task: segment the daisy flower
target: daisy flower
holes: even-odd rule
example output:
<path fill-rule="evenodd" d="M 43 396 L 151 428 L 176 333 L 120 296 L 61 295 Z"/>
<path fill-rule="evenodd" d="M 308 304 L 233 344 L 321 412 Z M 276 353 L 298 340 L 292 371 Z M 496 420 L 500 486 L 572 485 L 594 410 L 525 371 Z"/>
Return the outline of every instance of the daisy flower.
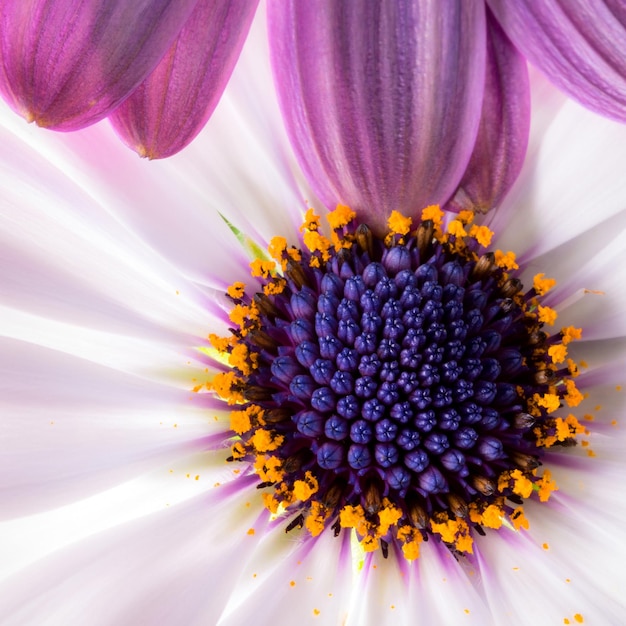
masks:
<path fill-rule="evenodd" d="M 144 157 L 161 158 L 175 154 L 193 140 L 213 112 L 237 60 L 259 0 L 143 0 L 130 3 L 122 0 L 7 0 L 0 9 L 0 92 L 11 107 L 30 121 L 55 130 L 76 130 L 108 116 L 124 142 Z M 485 51 L 498 47 L 502 29 L 522 54 L 562 90 L 588 108 L 618 120 L 626 122 L 626 16 L 619 0 L 578 0 L 569 3 L 520 1 L 513 3 L 500 0 L 389 3 L 384 9 L 371 3 L 318 2 L 314 3 L 275 2 L 277 12 L 298 14 L 298 46 L 303 51 L 314 41 L 328 37 L 342 41 L 343 63 L 364 44 L 369 30 L 385 40 L 388 19 L 400 16 L 403 49 L 395 52 L 408 56 L 421 46 L 431 47 L 430 72 L 440 69 L 460 52 L 463 66 L 473 74 L 471 90 L 461 83 L 467 115 L 481 103 Z M 319 71 L 338 70 L 342 63 L 324 68 L 330 57 L 317 57 Z M 350 13 L 355 21 L 349 30 L 339 32 L 338 25 Z M 517 77 L 514 72 L 508 81 L 512 85 Z M 416 32 L 425 34 L 414 41 Z M 455 91 L 451 81 L 447 90 Z"/>
<path fill-rule="evenodd" d="M 306 155 L 287 113 L 287 129 L 297 148 L 292 153 L 269 82 L 264 31 L 255 24 L 214 122 L 188 150 L 167 162 L 147 163 L 120 149 L 111 128 L 97 126 L 69 135 L 41 134 L 2 110 L 1 303 L 2 369 L 2 584 L 0 615 L 4 624 L 100 624 L 364 624 L 397 623 L 537 624 L 618 623 L 623 615 L 624 547 L 619 495 L 624 468 L 623 392 L 625 298 L 621 287 L 625 232 L 623 164 L 626 129 L 567 101 L 539 76 L 533 76 L 533 117 L 528 154 L 517 183 L 502 186 L 500 206 L 482 222 L 466 211 L 445 218 L 436 206 L 372 223 L 374 230 L 353 228 L 351 208 L 329 213 L 329 229 L 322 226 L 324 180 L 298 168 Z M 441 348 L 437 335 L 477 323 L 483 341 L 517 341 L 513 350 L 487 345 L 469 400 L 455 398 L 457 408 L 477 404 L 481 424 L 437 406 L 438 428 L 428 428 L 429 415 L 410 415 L 416 429 L 393 435 L 409 476 L 393 458 L 385 412 L 375 421 L 376 405 L 359 406 L 379 438 L 368 449 L 366 423 L 341 449 L 341 418 L 359 420 L 322 406 L 352 395 L 341 388 L 355 372 L 349 351 L 322 360 L 336 359 L 328 384 L 318 383 L 324 364 L 307 360 L 312 329 L 350 320 L 326 310 L 340 280 L 347 294 L 358 293 L 361 319 L 381 324 L 366 306 L 376 295 L 391 310 L 393 285 L 437 310 L 433 271 L 446 287 L 446 327 L 428 322 L 430 352 Z M 385 314 L 376 397 L 404 425 L 400 399 L 388 403 L 395 361 L 435 395 L 447 391 L 431 378 L 442 373 L 407 362 L 420 356 L 412 344 L 404 356 L 389 359 L 398 316 Z M 459 286 L 473 292 L 471 308 L 453 314 Z M 363 355 L 346 322 L 341 340 Z M 405 392 L 414 406 L 427 400 L 414 389 Z M 341 270 L 361 265 L 361 282 Z M 470 350 L 467 335 L 454 349 Z M 529 466 L 535 458 L 544 463 L 538 473 Z M 418 450 L 429 450 L 424 468 Z M 287 322 L 294 338 L 284 342 Z"/>

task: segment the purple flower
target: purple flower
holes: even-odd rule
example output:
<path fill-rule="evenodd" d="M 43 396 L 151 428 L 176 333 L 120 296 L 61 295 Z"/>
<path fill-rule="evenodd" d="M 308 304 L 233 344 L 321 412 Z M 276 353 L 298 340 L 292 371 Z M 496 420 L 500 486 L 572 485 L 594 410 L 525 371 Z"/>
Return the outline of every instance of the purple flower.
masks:
<path fill-rule="evenodd" d="M 522 54 L 566 93 L 593 110 L 621 121 L 626 120 L 626 16 L 620 0 L 558 2 L 514 2 L 469 0 L 465 2 L 270 2 L 272 41 L 279 84 L 292 137 L 306 132 L 289 101 L 306 92 L 309 129 L 329 133 L 336 144 L 334 151 L 308 157 L 307 173 L 320 166 L 328 173 L 328 160 L 340 156 L 337 168 L 350 164 L 351 173 L 389 175 L 392 192 L 374 189 L 372 199 L 394 201 L 394 196 L 416 199 L 414 187 L 423 172 L 411 159 L 412 172 L 407 171 L 407 161 L 361 162 L 354 155 L 363 148 L 385 157 L 385 151 L 403 149 L 429 163 L 431 177 L 421 193 L 453 192 L 452 183 L 462 181 L 454 203 L 464 206 L 473 201 L 484 209 L 499 201 L 518 172 L 526 144 L 527 82 Z M 214 110 L 238 56 L 258 0 L 143 0 L 130 3 L 117 0 L 6 0 L 0 10 L 0 91 L 11 106 L 28 120 L 54 130 L 75 130 L 109 116 L 122 139 L 142 156 L 162 158 L 178 152 L 196 136 Z M 355 144 L 344 154 L 341 145 L 357 126 L 370 128 L 370 146 Z M 492 156 L 492 194 L 486 198 L 476 170 L 486 157 Z M 365 102 L 375 93 L 386 95 L 375 104 Z M 337 128 L 328 127 L 328 118 L 342 121 Z M 338 184 L 331 175 L 327 193 Z M 405 180 L 402 190 L 393 186 L 398 180 Z M 286 70 L 297 57 L 297 67 Z M 288 99 L 285 90 L 294 88 Z"/>
<path fill-rule="evenodd" d="M 227 463 L 233 441 L 229 408 L 212 393 L 193 393 L 230 368 L 208 347 L 207 334 L 227 334 L 232 303 L 223 292 L 237 280 L 261 288 L 249 275 L 249 261 L 277 234 L 302 247 L 304 237 L 297 229 L 308 206 L 322 213 L 329 200 L 315 196 L 325 179 L 304 178 L 284 131 L 267 64 L 267 45 L 256 23 L 214 123 L 197 142 L 172 160 L 148 163 L 121 149 L 109 126 L 96 126 L 71 134 L 47 134 L 22 124 L 5 108 L 0 111 L 0 426 L 3 444 L 0 456 L 0 622 L 8 624 L 278 624 L 328 624 L 465 623 L 483 626 L 567 623 L 620 624 L 626 552 L 620 496 L 626 467 L 623 382 L 626 297 L 624 277 L 626 127 L 594 115 L 561 96 L 541 76 L 531 75 L 533 116 L 528 153 L 518 179 L 484 223 L 496 231 L 495 248 L 516 250 L 521 269 L 515 273 L 528 287 L 542 270 L 558 280 L 542 303 L 558 312 L 560 326 L 583 326 L 583 339 L 572 346 L 572 356 L 587 363 L 576 383 L 590 398 L 572 410 L 589 429 L 584 445 L 548 450 L 545 458 L 560 489 L 544 504 L 535 495 L 524 505 L 530 528 L 476 531 L 473 557 L 463 557 L 433 536 L 419 546 L 421 557 L 410 562 L 375 552 L 363 559 L 345 528 L 337 539 L 329 528 L 313 539 L 303 531 L 283 532 L 291 518 L 270 519 L 250 465 Z M 458 367 L 419 367 L 419 333 L 414 333 L 400 358 L 417 375 L 396 378 L 409 387 L 410 401 L 395 400 L 393 356 L 377 371 L 376 358 L 363 359 L 362 393 L 381 382 L 359 418 L 347 400 L 336 412 L 343 420 L 319 419 L 325 404 L 351 392 L 354 353 L 340 350 L 335 360 L 342 374 L 313 361 L 309 377 L 292 358 L 293 345 L 270 366 L 271 374 L 320 406 L 297 419 L 302 434 L 324 432 L 326 448 L 318 447 L 320 467 L 337 468 L 346 450 L 334 445 L 345 433 L 347 419 L 353 442 L 345 456 L 357 472 L 370 463 L 390 464 L 388 484 L 399 492 L 407 475 L 395 468 L 394 440 L 402 443 L 409 469 L 420 472 L 419 488 L 436 498 L 444 487 L 444 470 L 425 466 L 432 454 L 442 454 L 442 468 L 457 473 L 469 452 L 450 454 L 441 431 L 456 431 L 456 450 L 474 450 L 481 464 L 498 463 L 510 424 L 485 411 L 483 428 L 496 434 L 478 438 L 479 428 L 456 428 L 461 417 L 443 409 L 436 431 L 430 414 L 410 415 L 414 404 L 472 393 L 484 406 L 518 392 L 489 380 L 446 388 L 432 377 L 458 378 Z M 343 302 L 342 328 L 333 316 L 332 277 L 327 298 L 318 297 L 314 311 L 308 291 L 288 305 L 314 321 L 291 330 L 303 345 L 311 332 L 341 332 L 349 342 L 351 305 Z M 441 248 L 433 266 L 446 280 L 448 317 L 455 322 L 454 287 L 464 283 L 463 267 L 448 262 Z M 520 367 L 519 354 L 504 345 L 498 363 L 483 361 L 487 378 L 497 378 L 497 367 L 514 372 Z M 407 269 L 407 249 L 398 244 L 380 256 L 385 271 L 399 274 Z M 378 348 L 391 356 L 401 327 L 387 315 Z M 364 278 L 384 295 L 395 287 L 375 264 Z M 506 327 L 509 302 L 500 298 L 492 315 L 497 329 Z M 360 299 L 364 284 L 348 275 L 347 300 Z M 383 317 L 370 310 L 363 322 L 374 337 Z M 443 328 L 436 321 L 425 330 L 431 341 L 459 326 Z M 413 417 L 425 443 L 403 425 Z M 297 352 L 305 363 L 317 347 L 309 345 Z M 378 409 L 393 403 L 387 419 L 375 419 Z M 516 295 L 514 280 L 497 286 Z M 406 289 L 405 303 L 424 294 Z M 446 347 L 450 352 L 464 349 L 461 340 Z M 323 381 L 310 394 L 312 374 Z M 420 208 L 404 205 L 417 222 Z M 331 356 L 336 347 L 329 339 L 323 347 Z M 515 428 L 531 427 L 524 414 Z M 298 281 L 298 267 L 284 270 Z M 407 325 L 423 312 L 409 312 Z M 464 417 L 472 422 L 480 406 Z M 312 479 L 299 490 L 314 489 Z"/>

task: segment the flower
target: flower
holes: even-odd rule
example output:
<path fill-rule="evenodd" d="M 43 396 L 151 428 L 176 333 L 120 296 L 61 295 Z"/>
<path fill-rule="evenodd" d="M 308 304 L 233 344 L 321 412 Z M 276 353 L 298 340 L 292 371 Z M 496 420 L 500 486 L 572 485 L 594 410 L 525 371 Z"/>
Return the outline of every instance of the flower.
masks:
<path fill-rule="evenodd" d="M 186 0 L 175 3 L 164 0 L 147 0 L 135 3 L 92 1 L 12 0 L 3 4 L 0 19 L 2 67 L 0 91 L 9 104 L 27 119 L 56 130 L 74 130 L 109 116 L 122 139 L 142 156 L 167 158 L 188 144 L 208 120 L 217 103 L 242 47 L 258 0 Z M 464 142 L 473 143 L 482 95 L 485 51 L 488 56 L 486 80 L 500 80 L 502 84 L 487 86 L 484 110 L 493 130 L 481 130 L 483 141 L 492 140 L 497 121 L 487 114 L 498 112 L 500 90 L 511 90 L 508 108 L 502 111 L 507 132 L 525 104 L 515 102 L 528 86 L 513 52 L 507 51 L 509 37 L 521 53 L 568 94 L 594 111 L 624 122 L 626 118 L 625 16 L 619 3 L 603 1 L 566 3 L 506 2 L 473 0 L 469 2 L 415 2 L 380 6 L 324 2 L 310 3 L 270 2 L 275 15 L 294 13 L 297 27 L 300 51 L 310 48 L 307 75 L 325 67 L 330 56 L 313 51 L 327 37 L 335 42 L 339 53 L 349 59 L 379 29 L 384 34 L 389 23 L 399 18 L 399 54 L 409 66 L 414 52 L 419 52 L 416 61 L 421 66 L 420 49 L 431 51 L 423 83 L 418 85 L 419 104 L 427 104 L 423 88 L 431 95 L 440 91 L 431 86 L 443 79 L 442 96 L 453 96 L 458 88 L 460 103 L 449 99 L 441 108 L 442 137 L 448 124 L 470 122 Z M 499 145 L 500 150 L 524 153 L 525 139 L 520 146 Z M 320 73 L 331 78 L 336 68 L 326 68 Z M 352 21 L 350 29 L 341 31 L 339 24 Z M 455 70 L 450 76 L 439 72 L 448 67 Z M 370 63 L 363 76 L 377 71 Z M 466 152 L 457 150 L 456 159 L 462 161 Z M 342 85 L 327 81 L 339 92 Z"/>
<path fill-rule="evenodd" d="M 624 435 L 621 427 L 624 319 L 622 280 L 624 225 L 623 184 L 624 129 L 561 100 L 539 77 L 535 83 L 536 115 L 525 169 L 489 224 L 498 234 L 497 247 L 516 250 L 529 278 L 546 270 L 558 281 L 543 304 L 556 309 L 564 326 L 584 325 L 583 341 L 571 349 L 590 366 L 579 376 L 593 419 L 589 456 L 582 444 L 550 460 L 559 489 L 547 504 L 528 507 L 529 531 L 476 538 L 476 561 L 455 560 L 444 545 L 432 540 L 421 546 L 422 556 L 410 565 L 376 554 L 354 568 L 348 543 L 325 531 L 314 543 L 267 521 L 253 477 L 235 478 L 238 467 L 222 462 L 231 451 L 205 453 L 222 439 L 228 418 L 212 396 L 189 392 L 207 379 L 201 356 L 193 350 L 209 332 L 224 332 L 224 290 L 242 277 L 248 259 L 218 210 L 238 232 L 268 243 L 276 232 L 293 243 L 306 196 L 320 206 L 300 178 L 280 127 L 276 106 L 266 88 L 267 69 L 243 58 L 214 128 L 195 146 L 170 162 L 147 164 L 118 151 L 106 126 L 67 136 L 41 135 L 4 115 L 3 120 L 2 267 L 3 401 L 9 454 L 3 455 L 3 514 L 13 517 L 2 526 L 3 553 L 15 557 L 0 595 L 0 614 L 5 623 L 247 623 L 389 623 L 421 619 L 427 623 L 616 623 L 621 619 L 624 551 L 619 495 L 622 483 Z M 246 51 L 258 64 L 263 58 L 253 46 Z"/>

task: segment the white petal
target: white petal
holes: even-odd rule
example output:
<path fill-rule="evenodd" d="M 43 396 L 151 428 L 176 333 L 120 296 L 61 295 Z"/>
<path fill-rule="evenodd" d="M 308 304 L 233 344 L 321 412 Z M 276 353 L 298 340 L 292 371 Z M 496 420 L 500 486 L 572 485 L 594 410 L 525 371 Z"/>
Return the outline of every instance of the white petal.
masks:
<path fill-rule="evenodd" d="M 626 267 L 623 261 L 626 244 L 626 209 L 592 227 L 524 265 L 523 281 L 531 285 L 533 274 L 540 272 L 557 279 L 557 286 L 544 298 L 543 303 L 555 308 L 559 314 L 557 328 L 570 325 L 583 327 L 583 339 L 601 339 L 613 337 L 623 337 L 626 333 L 626 293 L 622 286 L 626 280 Z"/>
<path fill-rule="evenodd" d="M 386 560 L 379 554 L 374 554 L 371 561 L 367 560 L 364 570 L 357 581 L 350 614 L 347 623 L 351 626 L 386 624 L 401 624 L 405 626 L 427 626 L 431 624 L 464 624 L 480 626 L 491 626 L 489 614 L 472 580 L 476 573 L 464 570 L 447 549 L 431 541 L 420 544 L 420 558 L 410 563 L 402 560 L 399 564 L 392 555 Z"/>
<path fill-rule="evenodd" d="M 16 245 L 28 244 L 26 250 L 36 258 L 48 253 L 60 264 L 74 262 L 74 273 L 91 269 L 105 281 L 123 277 L 120 267 L 131 262 L 160 286 L 173 277 L 172 265 L 181 273 L 199 279 L 212 277 L 215 265 L 219 262 L 227 283 L 242 271 L 236 261 L 244 257 L 241 248 L 224 222 L 218 218 L 215 208 L 210 206 L 211 186 L 204 176 L 201 186 L 189 186 L 176 163 L 169 161 L 153 163 L 142 160 L 123 146 L 106 123 L 71 134 L 49 134 L 24 124 L 1 104 L 0 121 L 4 149 L 0 156 L 2 191 L 1 213 L 6 220 L 5 228 L 16 227 Z M 91 254 L 95 250 L 107 251 L 111 266 L 103 265 L 100 258 L 90 268 Z"/>
<path fill-rule="evenodd" d="M 554 507 L 525 505 L 531 531 L 517 534 L 510 531 L 490 532 L 478 541 L 478 554 L 485 592 L 493 613 L 495 623 L 524 626 L 530 623 L 540 626 L 563 623 L 568 618 L 572 624 L 576 623 L 574 616 L 579 613 L 587 623 L 610 624 L 619 622 L 620 609 L 613 594 L 606 586 L 609 582 L 612 569 L 616 568 L 622 557 L 621 550 L 614 557 L 610 552 L 609 542 L 594 535 L 594 531 L 583 526 L 580 519 L 572 520 L 564 513 L 557 513 Z"/>
<path fill-rule="evenodd" d="M 118 335 L 110 332 L 87 329 L 73 324 L 59 322 L 21 312 L 14 309 L 0 307 L 0 318 L 2 322 L 2 335 L 10 339 L 19 340 L 66 353 L 125 372 L 156 379 L 160 378 L 171 379 L 175 376 L 179 379 L 183 378 L 189 358 L 184 352 L 182 346 L 166 342 L 167 334 L 163 333 L 162 344 L 126 335 Z M 193 338 L 190 338 L 187 346 L 191 355 Z M 187 388 L 193 387 L 189 375 Z"/>
<path fill-rule="evenodd" d="M 156 511 L 160 511 L 204 492 L 217 482 L 225 483 L 233 479 L 232 467 L 224 462 L 225 455 L 212 455 L 210 464 L 206 454 L 193 454 L 188 449 L 182 459 L 149 472 L 120 485 L 71 504 L 33 515 L 0 522 L 0 552 L 5 557 L 0 563 L 0 581 L 55 551 L 93 535 Z"/>
<path fill-rule="evenodd" d="M 0 585 L 0 622 L 10 625 L 36 623 L 54 626 L 89 623 L 95 626 L 115 624 L 212 624 L 216 623 L 247 553 L 252 552 L 260 534 L 249 534 L 248 530 L 255 525 L 259 512 L 246 505 L 236 494 L 228 496 L 215 489 L 190 501 L 89 538 L 43 560 Z M 233 553 L 242 555 L 233 561 Z"/>
<path fill-rule="evenodd" d="M 3 500 L 2 517 L 27 513 L 72 501 L 136 476 L 141 472 L 206 448 L 208 436 L 220 427 L 200 395 L 130 375 L 39 346 L 13 340 L 1 340 L 0 345 L 0 412 L 3 416 L 0 426 L 4 452 L 0 457 L 0 486 Z"/>
<path fill-rule="evenodd" d="M 148 331 L 163 326 L 190 333 L 204 333 L 207 324 L 202 305 L 206 297 L 184 278 L 179 269 L 173 267 L 118 221 L 107 205 L 100 204 L 91 194 L 98 186 L 85 189 L 65 167 L 63 155 L 68 153 L 65 139 L 74 135 L 35 135 L 35 143 L 41 144 L 40 137 L 53 138 L 47 154 L 40 144 L 35 152 L 13 134 L 0 130 L 5 149 L 0 156 L 0 241 L 1 245 L 0 282 L 3 293 L 3 304 L 70 321 L 85 323 L 89 320 L 99 327 L 120 328 L 139 335 L 143 326 Z M 80 150 L 69 154 L 78 162 L 82 154 Z M 91 153 L 101 152 L 92 148 Z"/>
<path fill-rule="evenodd" d="M 626 193 L 626 180 L 623 175 L 623 164 L 626 160 L 626 126 L 595 115 L 568 99 L 555 115 L 534 115 L 531 124 L 531 140 L 527 157 L 521 175 L 503 204 L 489 219 L 492 227 L 499 236 L 498 246 L 515 251 L 522 260 L 527 261 L 552 249 L 624 210 L 623 199 Z M 553 105 L 550 86 L 544 85 L 533 93 L 532 112 L 541 111 L 542 99 L 549 99 L 549 111 Z"/>
<path fill-rule="evenodd" d="M 344 624 L 353 580 L 349 565 L 340 556 L 342 541 L 334 537 L 331 532 L 325 533 L 316 540 L 300 543 L 297 532 L 286 534 L 280 525 L 263 541 L 242 571 L 234 593 L 217 626 L 236 626 L 249 623 L 270 624 Z"/>
<path fill-rule="evenodd" d="M 395 556 L 385 559 L 377 552 L 366 557 L 363 568 L 354 579 L 355 590 L 352 599 L 346 626 L 369 625 L 391 623 L 396 615 L 401 614 L 406 601 L 408 592 Z"/>
<path fill-rule="evenodd" d="M 420 557 L 411 565 L 409 584 L 405 624 L 411 624 L 414 615 L 416 624 L 427 624 L 441 623 L 496 626 L 492 619 L 490 608 L 481 595 L 481 584 L 480 575 L 473 566 L 462 561 L 456 561 L 448 549 L 432 540 L 420 545 Z"/>

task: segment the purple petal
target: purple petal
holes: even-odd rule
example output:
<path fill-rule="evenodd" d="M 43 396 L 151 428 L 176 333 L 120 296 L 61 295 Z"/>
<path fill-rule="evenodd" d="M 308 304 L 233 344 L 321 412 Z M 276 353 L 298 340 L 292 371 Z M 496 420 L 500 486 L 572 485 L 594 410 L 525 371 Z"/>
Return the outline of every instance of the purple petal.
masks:
<path fill-rule="evenodd" d="M 626 123 L 626 4 L 621 0 L 569 0 L 565 2 L 550 2 L 531 0 L 488 0 L 489 5 L 508 36 L 526 58 L 545 73 L 551 81 L 574 99 L 590 109 Z"/>
<path fill-rule="evenodd" d="M 425 0 L 402 3 L 390 2 L 315 0 L 275 0 L 268 5 L 271 51 L 275 80 L 287 129 L 301 165 L 314 191 L 329 208 L 340 202 L 348 204 L 375 228 L 380 230 L 390 212 L 395 209 L 414 216 L 427 204 L 445 202 L 457 186 L 469 160 L 478 128 L 484 81 L 485 57 L 485 15 L 483 2 Z"/>
<path fill-rule="evenodd" d="M 200 0 L 177 39 L 154 71 L 111 116 L 113 126 L 127 144 L 141 155 L 151 158 L 163 158 L 173 155 L 190 143 L 203 127 L 215 108 L 229 79 L 247 36 L 259 0 Z"/>
<path fill-rule="evenodd" d="M 153 70 L 184 24 L 197 0 L 44 0 L 8 0 L 0 4 L 0 91 L 11 107 L 30 121 L 55 130 L 74 130 L 91 124 L 104 117 L 115 107 Z"/>
<path fill-rule="evenodd" d="M 512 45 L 490 12 L 487 12 L 487 64 L 481 123 L 471 159 L 455 195 L 447 208 L 454 210 L 468 209 L 486 212 L 498 205 L 507 193 L 519 175 L 527 149 L 530 123 L 530 91 L 526 61 Z"/>

